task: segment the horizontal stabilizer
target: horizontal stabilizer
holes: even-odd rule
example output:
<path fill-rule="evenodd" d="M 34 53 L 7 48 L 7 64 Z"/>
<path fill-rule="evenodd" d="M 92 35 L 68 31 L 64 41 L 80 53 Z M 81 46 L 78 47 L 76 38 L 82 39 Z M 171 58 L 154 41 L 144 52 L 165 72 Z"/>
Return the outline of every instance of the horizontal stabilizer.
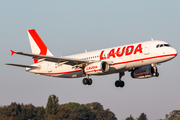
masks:
<path fill-rule="evenodd" d="M 37 66 L 33 66 L 27 65 L 15 64 L 9 63 L 5 63 L 5 65 L 10 65 L 19 67 L 23 67 L 34 68 L 40 68 Z"/>
<path fill-rule="evenodd" d="M 13 56 L 13 55 L 15 52 L 16 51 L 10 50 L 11 52 L 11 56 Z"/>

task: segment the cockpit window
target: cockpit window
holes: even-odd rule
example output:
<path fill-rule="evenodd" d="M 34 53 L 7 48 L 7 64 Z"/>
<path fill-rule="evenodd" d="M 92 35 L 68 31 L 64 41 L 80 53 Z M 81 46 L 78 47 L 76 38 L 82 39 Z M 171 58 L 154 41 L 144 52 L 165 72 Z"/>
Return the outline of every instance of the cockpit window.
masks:
<path fill-rule="evenodd" d="M 162 47 L 171 47 L 171 45 L 167 44 L 159 44 L 155 47 L 157 48 Z"/>
<path fill-rule="evenodd" d="M 170 45 L 168 44 L 164 44 L 165 47 L 170 47 Z"/>
<path fill-rule="evenodd" d="M 159 43 L 156 47 L 157 49 L 159 47 Z"/>
<path fill-rule="evenodd" d="M 163 47 L 163 44 L 161 44 L 160 47 Z"/>

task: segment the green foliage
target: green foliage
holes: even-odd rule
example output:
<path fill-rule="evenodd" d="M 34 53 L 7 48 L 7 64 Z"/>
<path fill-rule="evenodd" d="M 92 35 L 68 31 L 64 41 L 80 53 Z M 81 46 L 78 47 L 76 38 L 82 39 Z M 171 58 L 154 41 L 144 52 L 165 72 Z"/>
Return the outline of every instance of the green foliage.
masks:
<path fill-rule="evenodd" d="M 141 114 L 137 120 L 147 120 L 147 117 L 145 113 L 141 113 Z"/>
<path fill-rule="evenodd" d="M 25 105 L 21 104 L 21 105 L 14 102 L 15 103 L 10 103 L 12 104 L 8 106 L 0 107 L 0 120 L 29 120 L 27 119 L 34 120 L 39 120 L 44 119 L 44 115 L 45 111 L 43 107 L 35 107 L 31 104 Z"/>
<path fill-rule="evenodd" d="M 166 119 L 171 120 L 180 120 L 180 110 L 172 110 L 174 111 L 170 112 L 169 116 L 167 113 L 166 118 Z"/>
<path fill-rule="evenodd" d="M 50 95 L 48 99 L 47 105 L 46 108 L 42 107 L 35 107 L 34 105 L 30 104 L 25 105 L 23 104 L 18 104 L 15 102 L 13 102 L 9 105 L 0 107 L 0 120 L 117 120 L 114 113 L 108 109 L 104 110 L 103 106 L 100 103 L 96 102 L 84 104 L 74 103 L 72 102 L 60 105 L 59 104 L 59 98 L 54 95 Z M 169 120 L 180 120 L 180 110 L 174 110 L 168 114 L 166 114 L 166 119 Z M 139 120 L 147 120 L 147 117 L 145 113 L 141 113 L 141 115 L 136 119 Z M 130 114 L 130 117 L 128 117 L 124 120 L 135 120 Z"/>
<path fill-rule="evenodd" d="M 128 117 L 124 120 L 135 120 L 130 114 L 130 117 Z"/>
<path fill-rule="evenodd" d="M 81 120 L 92 120 L 96 117 L 95 116 L 91 111 L 92 110 L 84 105 L 81 105 L 77 103 L 67 103 L 69 104 L 65 104 L 64 107 L 68 109 L 69 109 L 69 114 L 68 119 Z"/>
<path fill-rule="evenodd" d="M 95 119 L 96 120 L 107 120 L 105 119 L 110 120 L 117 120 L 117 117 L 116 119 L 115 114 L 108 109 L 104 110 L 102 105 L 101 104 L 97 102 L 92 102 L 94 103 L 89 103 L 85 105 L 91 109 L 91 112 L 94 112 L 96 116 Z"/>
<path fill-rule="evenodd" d="M 0 107 L 0 120 L 117 120 L 117 117 L 116 119 L 115 114 L 108 109 L 104 110 L 103 106 L 100 103 L 96 102 L 85 104 L 87 105 L 76 103 L 70 103 L 59 105 L 58 102 L 59 102 L 58 97 L 57 97 L 54 95 L 50 95 L 48 99 L 47 105 L 46 108 L 40 107 L 36 107 L 31 104 L 26 105 L 14 103 L 11 103 L 11 105 L 7 106 Z"/>
<path fill-rule="evenodd" d="M 53 115 L 57 114 L 58 110 L 58 104 L 59 106 L 58 101 L 59 103 L 58 97 L 57 97 L 54 95 L 50 95 L 48 99 L 47 105 L 46 108 L 46 113 L 47 115 L 51 114 L 49 115 Z"/>
<path fill-rule="evenodd" d="M 176 117 L 172 120 L 180 120 L 180 117 Z"/>

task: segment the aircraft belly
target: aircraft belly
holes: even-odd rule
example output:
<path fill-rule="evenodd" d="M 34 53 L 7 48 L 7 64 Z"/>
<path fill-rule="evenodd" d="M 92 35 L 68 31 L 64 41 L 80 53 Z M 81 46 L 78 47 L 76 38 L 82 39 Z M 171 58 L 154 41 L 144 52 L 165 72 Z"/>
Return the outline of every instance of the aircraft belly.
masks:
<path fill-rule="evenodd" d="M 37 74 L 49 76 L 56 77 L 71 78 L 82 77 L 84 76 L 82 70 L 80 69 L 72 69 L 72 66 L 66 65 L 59 66 L 55 66 L 51 65 L 51 70 L 50 70 L 45 67 L 44 69 L 43 67 L 38 71 L 32 71 Z"/>
<path fill-rule="evenodd" d="M 67 68 L 63 69 L 59 69 L 57 72 L 57 69 L 55 73 L 54 71 L 55 74 L 51 76 L 56 77 L 69 78 L 83 77 L 84 76 L 82 70 L 80 69 L 75 70 L 74 68 L 73 70 L 71 66 L 71 69 L 65 69 Z"/>
<path fill-rule="evenodd" d="M 73 78 L 82 77 L 86 75 L 83 75 L 81 71 L 78 72 L 70 73 L 62 74 L 56 75 L 58 76 L 53 75 L 53 77 L 57 77 L 66 78 Z"/>

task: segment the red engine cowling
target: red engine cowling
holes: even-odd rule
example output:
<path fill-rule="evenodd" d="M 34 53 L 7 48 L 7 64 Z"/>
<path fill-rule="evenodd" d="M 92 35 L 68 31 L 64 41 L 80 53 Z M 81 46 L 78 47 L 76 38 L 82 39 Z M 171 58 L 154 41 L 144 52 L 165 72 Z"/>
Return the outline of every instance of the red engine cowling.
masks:
<path fill-rule="evenodd" d="M 87 74 L 96 74 L 108 72 L 109 68 L 109 64 L 107 62 L 103 61 L 102 62 L 98 62 L 87 65 L 84 69 L 84 72 Z"/>
<path fill-rule="evenodd" d="M 150 66 L 143 66 L 145 67 L 141 67 L 137 69 L 135 69 L 135 70 L 131 72 L 131 77 L 134 78 L 139 78 L 140 79 L 153 77 L 154 71 L 154 69 Z"/>

